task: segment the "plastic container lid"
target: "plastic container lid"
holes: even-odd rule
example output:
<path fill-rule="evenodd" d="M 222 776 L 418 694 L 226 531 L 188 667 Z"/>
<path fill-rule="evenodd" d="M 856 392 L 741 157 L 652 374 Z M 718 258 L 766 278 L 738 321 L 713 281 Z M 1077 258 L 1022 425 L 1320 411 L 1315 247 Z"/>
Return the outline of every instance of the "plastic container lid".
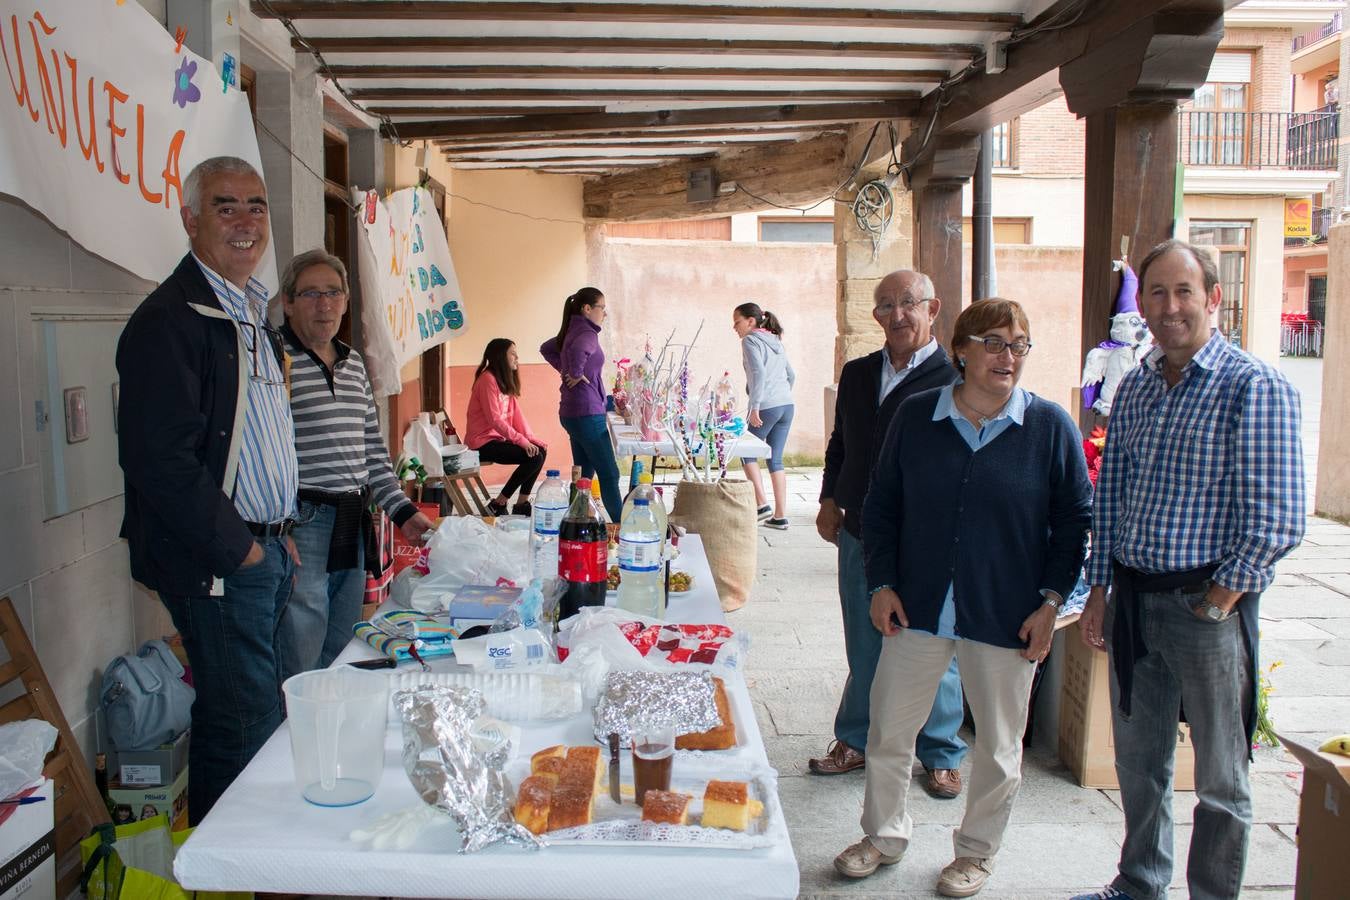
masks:
<path fill-rule="evenodd" d="M 554 469 L 547 469 L 546 472 L 546 478 L 560 477 L 560 470 Z"/>
<path fill-rule="evenodd" d="M 647 472 L 641 472 L 638 479 L 640 484 L 648 484 L 652 483 L 653 479 L 651 474 Z"/>

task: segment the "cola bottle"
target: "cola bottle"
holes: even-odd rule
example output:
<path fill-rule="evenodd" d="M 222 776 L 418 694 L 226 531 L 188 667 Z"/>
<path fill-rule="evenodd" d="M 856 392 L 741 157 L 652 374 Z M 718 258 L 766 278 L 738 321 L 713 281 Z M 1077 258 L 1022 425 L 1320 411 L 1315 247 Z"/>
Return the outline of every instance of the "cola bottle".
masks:
<path fill-rule="evenodd" d="M 608 558 L 608 541 L 607 530 L 596 511 L 591 499 L 590 480 L 582 478 L 577 483 L 577 493 L 560 526 L 558 575 L 565 585 L 565 591 L 559 602 L 559 620 L 568 618 L 586 606 L 604 606 L 606 597 Z"/>

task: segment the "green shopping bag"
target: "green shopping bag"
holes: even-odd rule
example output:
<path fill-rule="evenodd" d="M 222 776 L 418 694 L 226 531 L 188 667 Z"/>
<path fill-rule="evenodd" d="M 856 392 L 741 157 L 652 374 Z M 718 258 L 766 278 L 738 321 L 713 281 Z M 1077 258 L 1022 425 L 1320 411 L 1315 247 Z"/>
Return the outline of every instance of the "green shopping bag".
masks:
<path fill-rule="evenodd" d="M 95 827 L 90 835 L 81 842 L 81 856 L 84 867 L 81 885 L 87 896 L 96 900 L 229 900 L 253 900 L 253 894 L 245 892 L 204 892 L 186 891 L 175 882 L 172 870 L 173 858 L 178 848 L 191 834 L 193 830 L 171 831 L 167 813 L 124 825 L 103 824 Z"/>

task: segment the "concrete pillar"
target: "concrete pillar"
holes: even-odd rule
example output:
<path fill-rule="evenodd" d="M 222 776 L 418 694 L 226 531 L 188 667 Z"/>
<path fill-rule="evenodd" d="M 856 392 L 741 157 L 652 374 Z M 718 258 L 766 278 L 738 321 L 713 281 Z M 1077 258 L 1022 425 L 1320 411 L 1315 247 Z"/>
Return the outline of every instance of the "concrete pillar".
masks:
<path fill-rule="evenodd" d="M 361 188 L 382 191 L 385 187 L 385 144 L 375 129 L 351 129 L 347 132 L 348 140 L 348 182 Z M 353 243 L 350 256 L 353 271 L 349 272 L 352 337 L 354 347 L 360 348 L 364 346 L 363 328 L 361 316 L 362 302 L 359 273 L 356 269 L 359 265 L 359 256 L 354 243 L 360 240 L 360 230 L 354 227 L 351 232 Z"/>
<path fill-rule="evenodd" d="M 297 56 L 294 71 L 258 71 L 256 80 L 258 141 L 270 201 L 273 243 L 279 269 L 296 253 L 323 246 L 325 215 L 321 174 L 323 170 L 323 103 L 313 61 L 309 56 Z"/>
<path fill-rule="evenodd" d="M 859 226 L 851 208 L 852 194 L 845 195 L 849 202 L 835 204 L 835 241 L 837 253 L 837 300 L 836 307 L 837 333 L 834 358 L 834 373 L 836 380 L 846 361 L 876 350 L 882 342 L 881 332 L 871 314 L 875 286 L 883 276 L 897 269 L 912 267 L 914 254 L 911 239 L 913 215 L 912 197 L 900 181 L 892 190 L 893 206 L 890 224 L 875 247 L 872 238 Z M 885 165 L 864 169 L 858 181 L 885 178 Z"/>
<path fill-rule="evenodd" d="M 1323 339 L 1323 364 L 1322 405 L 1314 508 L 1318 514 L 1345 521 L 1350 520 L 1350 419 L 1345 416 L 1345 397 L 1350 395 L 1350 223 L 1332 226 L 1328 243 L 1328 279 L 1325 329 Z"/>

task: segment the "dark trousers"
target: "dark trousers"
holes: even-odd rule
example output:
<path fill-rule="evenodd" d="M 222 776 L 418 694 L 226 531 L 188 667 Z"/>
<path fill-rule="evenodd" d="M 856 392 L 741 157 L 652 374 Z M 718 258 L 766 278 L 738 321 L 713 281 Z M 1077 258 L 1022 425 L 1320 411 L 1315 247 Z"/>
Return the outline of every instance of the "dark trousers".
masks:
<path fill-rule="evenodd" d="M 184 642 L 197 694 L 191 713 L 192 735 L 189 750 L 189 822 L 196 826 L 281 723 L 283 716 L 279 685 L 279 624 L 291 591 L 295 568 L 282 538 L 259 539 L 265 553 L 264 560 L 224 578 L 224 597 L 189 597 L 159 594 Z"/>
<path fill-rule="evenodd" d="M 505 441 L 491 441 L 476 449 L 481 462 L 498 464 L 517 465 L 500 493 L 509 499 L 519 488 L 522 501 L 529 497 L 539 474 L 543 469 L 546 457 L 546 451 L 543 447 L 532 457 L 522 448 L 513 443 Z"/>

